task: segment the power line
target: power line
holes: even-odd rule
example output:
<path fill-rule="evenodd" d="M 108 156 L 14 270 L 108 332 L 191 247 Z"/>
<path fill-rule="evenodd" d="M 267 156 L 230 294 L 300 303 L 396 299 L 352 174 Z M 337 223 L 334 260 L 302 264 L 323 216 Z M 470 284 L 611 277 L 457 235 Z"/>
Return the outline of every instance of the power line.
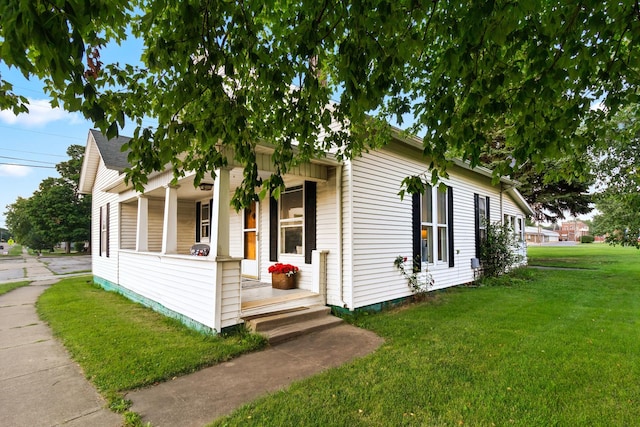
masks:
<path fill-rule="evenodd" d="M 20 153 L 30 154 L 34 154 L 44 156 L 58 157 L 63 158 L 67 158 L 68 156 L 56 154 L 52 154 L 46 153 L 27 151 L 17 150 L 8 149 L 4 148 L 0 148 L 0 151 L 8 151 Z"/>
<path fill-rule="evenodd" d="M 0 165 L 17 166 L 27 167 L 40 168 L 51 169 L 55 169 L 55 167 L 54 166 L 50 166 L 32 165 L 22 164 L 14 163 L 10 163 L 0 162 Z"/>
<path fill-rule="evenodd" d="M 41 161 L 29 159 L 22 158 L 18 158 L 5 156 L 0 156 L 0 158 L 12 160 L 18 160 L 31 162 L 35 163 L 39 163 L 52 165 L 56 163 L 51 162 Z"/>

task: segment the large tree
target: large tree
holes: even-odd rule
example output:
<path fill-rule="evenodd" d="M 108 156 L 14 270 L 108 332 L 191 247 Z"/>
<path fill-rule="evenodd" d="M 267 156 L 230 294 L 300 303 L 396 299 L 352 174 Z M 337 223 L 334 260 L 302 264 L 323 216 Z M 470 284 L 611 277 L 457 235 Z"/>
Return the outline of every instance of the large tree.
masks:
<path fill-rule="evenodd" d="M 259 183 L 254 148 L 259 141 L 274 144 L 273 161 L 279 171 L 263 184 L 263 191 L 283 185 L 281 176 L 293 165 L 333 148 L 339 157 L 357 155 L 365 146 L 382 144 L 390 138 L 382 120 L 408 121 L 407 130 L 424 137 L 424 153 L 433 160 L 426 165 L 443 173 L 448 152 L 453 149 L 475 165 L 492 141 L 502 137 L 514 160 L 497 165 L 495 174 L 506 174 L 528 162 L 580 154 L 594 140 L 594 134 L 576 135 L 580 125 L 595 131 L 593 124 L 637 97 L 640 80 L 640 7 L 637 1 L 601 0 L 569 1 L 563 0 L 489 1 L 401 0 L 317 1 L 256 0 L 203 2 L 199 0 L 95 0 L 89 5 L 83 0 L 4 0 L 0 6 L 0 62 L 19 68 L 26 76 L 43 78 L 55 104 L 62 104 L 68 111 L 81 111 L 111 137 L 130 120 L 137 126 L 130 144 L 130 161 L 137 166 L 126 172 L 136 185 L 144 182 L 148 173 L 171 162 L 176 170 L 196 170 L 200 177 L 226 164 L 228 154 L 245 164 L 244 182 L 234 197 L 237 206 L 255 197 L 254 186 Z M 100 52 L 110 42 L 121 42 L 127 35 L 127 29 L 145 42 L 140 64 L 101 63 Z M 0 82 L 0 108 L 26 111 L 25 99 L 5 80 Z M 158 120 L 157 128 L 143 127 L 142 119 L 151 116 Z M 595 100 L 601 100 L 604 109 L 590 109 Z"/>
<path fill-rule="evenodd" d="M 598 170 L 600 191 L 597 197 L 596 207 L 601 213 L 594 218 L 594 233 L 606 235 L 607 241 L 614 244 L 618 243 L 633 246 L 640 248 L 640 104 L 632 104 L 624 108 L 611 119 L 611 123 L 604 127 L 604 136 L 599 147 L 594 151 L 599 165 Z"/>
<path fill-rule="evenodd" d="M 40 183 L 39 187 L 29 199 L 21 198 L 7 207 L 6 218 L 7 224 L 21 243 L 39 250 L 50 249 L 60 242 L 65 242 L 67 253 L 71 248 L 71 243 L 90 240 L 90 226 L 91 196 L 80 195 L 77 190 L 84 151 L 84 147 L 77 145 L 73 145 L 68 148 L 67 153 L 71 158 L 67 161 L 59 163 L 56 167 L 60 174 L 61 178 L 47 178 Z"/>

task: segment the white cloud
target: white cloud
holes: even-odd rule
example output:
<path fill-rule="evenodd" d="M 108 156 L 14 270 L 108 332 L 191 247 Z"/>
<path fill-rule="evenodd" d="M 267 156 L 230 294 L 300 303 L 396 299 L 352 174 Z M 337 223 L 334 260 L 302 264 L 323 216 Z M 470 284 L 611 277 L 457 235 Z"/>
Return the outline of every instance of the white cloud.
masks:
<path fill-rule="evenodd" d="M 77 124 L 83 121 L 78 113 L 69 113 L 58 107 L 52 108 L 48 100 L 40 99 L 29 99 L 29 113 L 22 113 L 16 116 L 9 110 L 4 110 L 0 111 L 0 121 L 11 125 L 36 126 L 43 126 L 51 122 L 60 121 L 65 121 L 71 124 Z"/>
<path fill-rule="evenodd" d="M 19 177 L 23 177 L 32 172 L 32 168 L 24 166 L 12 165 L 0 165 L 0 176 Z"/>

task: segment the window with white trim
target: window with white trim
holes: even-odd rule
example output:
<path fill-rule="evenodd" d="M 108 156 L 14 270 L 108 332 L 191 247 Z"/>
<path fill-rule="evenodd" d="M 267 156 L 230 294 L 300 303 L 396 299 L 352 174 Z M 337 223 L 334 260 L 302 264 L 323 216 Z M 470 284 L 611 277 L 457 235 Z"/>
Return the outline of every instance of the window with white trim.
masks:
<path fill-rule="evenodd" d="M 100 256 L 109 257 L 109 217 L 110 203 L 108 203 L 104 206 L 100 207 Z"/>
<path fill-rule="evenodd" d="M 512 233 L 516 241 L 524 241 L 523 228 L 523 217 L 505 214 L 504 216 L 503 223 L 508 226 Z"/>
<path fill-rule="evenodd" d="M 448 249 L 449 242 L 448 221 L 449 217 L 448 212 L 448 195 L 445 187 L 445 192 L 426 184 L 425 190 L 421 197 L 421 259 L 423 263 L 447 262 L 449 254 Z"/>
<path fill-rule="evenodd" d="M 488 206 L 488 201 L 489 203 L 488 197 L 479 197 L 478 202 L 478 217 L 479 219 L 478 226 L 480 241 L 486 240 L 487 234 L 487 224 L 488 218 L 487 214 Z"/>
<path fill-rule="evenodd" d="M 286 189 L 280 196 L 279 222 L 280 230 L 280 253 L 285 254 L 304 254 L 304 195 L 303 186 Z"/>
<path fill-rule="evenodd" d="M 205 242 L 203 243 L 209 242 L 210 234 L 210 220 L 211 216 L 210 209 L 210 202 L 202 202 L 200 206 L 200 242 Z"/>

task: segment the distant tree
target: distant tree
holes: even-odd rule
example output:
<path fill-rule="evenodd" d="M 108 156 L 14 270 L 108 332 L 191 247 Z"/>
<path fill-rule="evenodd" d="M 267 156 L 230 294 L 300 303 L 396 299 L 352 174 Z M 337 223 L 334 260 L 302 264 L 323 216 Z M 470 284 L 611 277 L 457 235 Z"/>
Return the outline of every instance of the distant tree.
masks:
<path fill-rule="evenodd" d="M 90 225 L 91 197 L 78 194 L 78 182 L 84 148 L 75 144 L 66 151 L 71 157 L 70 161 L 62 162 L 56 166 L 62 176 L 61 178 L 47 178 L 40 183 L 39 187 L 29 199 L 20 198 L 13 204 L 8 206 L 6 217 L 7 224 L 13 231 L 20 242 L 35 249 L 44 250 L 52 249 L 57 243 L 66 242 L 66 252 L 70 252 L 72 242 L 90 240 Z"/>
<path fill-rule="evenodd" d="M 6 223 L 16 240 L 27 246 L 32 246 L 30 243 L 31 239 L 30 237 L 32 226 L 30 215 L 30 209 L 29 205 L 30 199 L 19 197 L 13 204 L 6 206 L 5 217 L 6 215 Z"/>
<path fill-rule="evenodd" d="M 610 122 L 604 125 L 604 137 L 595 153 L 598 162 L 599 192 L 596 201 L 596 208 L 601 213 L 593 218 L 593 232 L 598 235 L 606 235 L 606 239 L 609 243 L 633 246 L 640 248 L 639 237 L 640 239 L 640 104 L 632 104 L 627 106 L 614 116 Z"/>
<path fill-rule="evenodd" d="M 574 217 L 588 213 L 593 210 L 593 197 L 589 191 L 595 180 L 592 170 L 593 166 L 591 156 L 584 152 L 581 158 L 570 158 L 546 159 L 537 164 L 528 162 L 511 171 L 510 178 L 518 182 L 518 189 L 535 213 L 534 220 L 555 223 L 560 220 L 564 220 L 567 214 Z M 492 169 L 513 158 L 511 151 L 505 147 L 502 139 L 498 139 L 489 146 L 486 152 L 481 155 L 481 162 L 486 166 Z"/>
<path fill-rule="evenodd" d="M 17 68 L 24 76 L 42 78 L 55 105 L 81 112 L 110 138 L 131 122 L 136 128 L 128 145 L 132 168 L 125 171 L 136 187 L 141 189 L 149 173 L 172 163 L 176 176 L 183 170 L 196 170 L 195 186 L 206 175 L 234 159 L 244 166 L 243 181 L 233 197 L 236 208 L 256 199 L 256 187 L 263 195 L 284 185 L 282 176 L 298 164 L 330 150 L 343 159 L 389 141 L 389 133 L 383 122 L 393 119 L 411 133 L 423 137 L 423 151 L 435 176 L 445 173 L 447 152 L 454 148 L 474 166 L 498 135 L 513 155 L 495 168 L 495 175 L 510 175 L 528 161 L 538 165 L 548 158 L 579 158 L 595 139 L 577 133 L 581 125 L 593 130 L 596 122 L 637 98 L 640 84 L 640 25 L 638 1 L 602 0 L 463 1 L 369 0 L 331 2 L 312 0 L 285 2 L 264 1 L 108 0 L 82 1 L 4 0 L 0 3 L 0 63 Z M 120 43 L 131 33 L 144 43 L 139 62 L 123 64 L 120 57 L 110 63 L 99 55 L 108 43 Z M 9 82 L 0 78 L 0 108 L 20 113 L 28 109 L 27 99 Z M 258 172 L 255 144 L 262 141 L 272 144 L 275 173 L 263 182 Z M 157 128 L 143 125 L 145 117 L 157 118 Z M 605 109 L 590 108 L 599 99 Z M 420 188 L 407 180 L 406 187 Z"/>

